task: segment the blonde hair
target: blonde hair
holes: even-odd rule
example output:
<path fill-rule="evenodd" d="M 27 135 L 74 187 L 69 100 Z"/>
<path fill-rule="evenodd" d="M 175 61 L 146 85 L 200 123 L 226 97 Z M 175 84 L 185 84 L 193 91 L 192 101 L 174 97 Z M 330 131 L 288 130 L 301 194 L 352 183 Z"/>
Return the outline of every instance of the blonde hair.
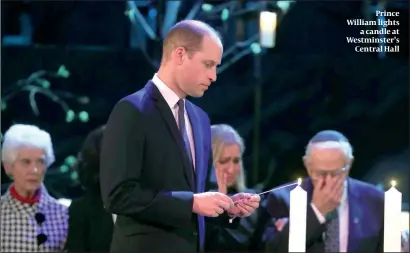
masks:
<path fill-rule="evenodd" d="M 243 154 L 245 149 L 244 142 L 242 138 L 236 130 L 232 127 L 226 124 L 220 124 L 211 126 L 212 146 L 212 154 L 214 163 L 219 160 L 221 153 L 223 149 L 226 145 L 231 145 L 236 144 L 240 147 L 241 157 Z M 243 192 L 246 188 L 246 179 L 242 161 L 241 159 L 240 164 L 240 172 L 238 177 L 235 181 L 234 186 L 238 192 Z"/>

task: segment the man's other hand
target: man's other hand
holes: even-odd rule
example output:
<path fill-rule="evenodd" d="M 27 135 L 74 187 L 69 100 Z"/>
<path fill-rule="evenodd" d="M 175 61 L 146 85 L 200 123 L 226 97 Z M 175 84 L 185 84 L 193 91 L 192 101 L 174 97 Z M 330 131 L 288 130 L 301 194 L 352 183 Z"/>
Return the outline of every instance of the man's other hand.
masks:
<path fill-rule="evenodd" d="M 230 216 L 239 217 L 246 217 L 251 215 L 259 206 L 260 200 L 260 196 L 256 194 L 244 193 L 238 193 L 231 197 L 232 201 L 234 202 L 234 206 L 230 209 L 229 208 L 228 213 Z"/>
<path fill-rule="evenodd" d="M 233 205 L 232 199 L 228 196 L 218 192 L 206 192 L 204 193 L 194 194 L 193 212 L 199 215 L 210 217 L 216 217 L 223 213 L 226 210 L 230 210 Z"/>
<path fill-rule="evenodd" d="M 325 178 L 321 178 L 317 183 L 314 188 L 313 196 L 312 198 L 312 202 L 314 205 L 321 213 L 324 216 L 333 211 L 340 204 L 343 194 L 344 190 L 344 186 L 345 176 L 335 176 L 337 177 Z"/>

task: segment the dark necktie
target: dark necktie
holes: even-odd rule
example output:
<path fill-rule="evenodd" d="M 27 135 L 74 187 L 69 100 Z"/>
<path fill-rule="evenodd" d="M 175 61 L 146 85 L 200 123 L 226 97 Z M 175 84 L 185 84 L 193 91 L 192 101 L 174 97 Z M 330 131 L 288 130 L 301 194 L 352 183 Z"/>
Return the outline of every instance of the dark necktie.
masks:
<path fill-rule="evenodd" d="M 325 247 L 325 252 L 340 252 L 339 233 L 339 225 L 338 210 L 336 209 L 331 213 L 327 215 L 326 220 L 327 218 L 326 226 Z"/>
<path fill-rule="evenodd" d="M 182 137 L 183 137 L 185 149 L 186 151 L 191 164 L 193 165 L 193 163 L 191 151 L 188 137 L 186 129 L 185 124 L 184 116 L 185 112 L 184 100 L 180 99 L 177 104 L 178 106 L 178 123 L 180 132 Z"/>

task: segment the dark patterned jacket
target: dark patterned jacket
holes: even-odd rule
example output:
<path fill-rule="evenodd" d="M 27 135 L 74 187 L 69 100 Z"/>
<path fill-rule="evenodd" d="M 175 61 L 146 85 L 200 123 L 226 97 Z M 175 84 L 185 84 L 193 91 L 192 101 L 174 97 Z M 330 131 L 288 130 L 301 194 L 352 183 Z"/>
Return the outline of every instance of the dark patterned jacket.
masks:
<path fill-rule="evenodd" d="M 40 196 L 39 201 L 33 204 L 24 203 L 11 196 L 10 187 L 1 198 L 1 252 L 54 252 L 61 251 L 64 247 L 68 230 L 68 209 L 48 194 L 46 188 L 42 186 L 40 192 Z"/>

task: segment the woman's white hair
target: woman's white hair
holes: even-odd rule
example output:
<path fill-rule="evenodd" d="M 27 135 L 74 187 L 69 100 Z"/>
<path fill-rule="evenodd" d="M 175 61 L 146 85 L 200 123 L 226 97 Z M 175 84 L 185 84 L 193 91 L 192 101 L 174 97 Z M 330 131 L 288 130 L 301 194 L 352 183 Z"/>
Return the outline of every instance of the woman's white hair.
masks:
<path fill-rule="evenodd" d="M 241 157 L 245 151 L 245 147 L 243 139 L 236 130 L 232 127 L 226 124 L 218 124 L 216 125 L 212 125 L 211 128 L 212 144 L 212 148 L 213 162 L 218 161 L 222 151 L 225 145 L 231 145 L 236 144 L 240 147 Z M 246 181 L 245 174 L 243 166 L 242 159 L 241 158 L 240 165 L 240 172 L 238 177 L 235 182 L 236 190 L 241 192 L 246 189 Z"/>
<path fill-rule="evenodd" d="M 46 167 L 49 167 L 55 160 L 55 158 L 51 139 L 50 134 L 34 125 L 16 124 L 8 129 L 4 135 L 4 139 L 2 147 L 2 162 L 8 164 L 13 165 L 17 158 L 20 150 L 23 147 L 27 147 L 36 148 L 44 150 L 46 162 Z"/>

